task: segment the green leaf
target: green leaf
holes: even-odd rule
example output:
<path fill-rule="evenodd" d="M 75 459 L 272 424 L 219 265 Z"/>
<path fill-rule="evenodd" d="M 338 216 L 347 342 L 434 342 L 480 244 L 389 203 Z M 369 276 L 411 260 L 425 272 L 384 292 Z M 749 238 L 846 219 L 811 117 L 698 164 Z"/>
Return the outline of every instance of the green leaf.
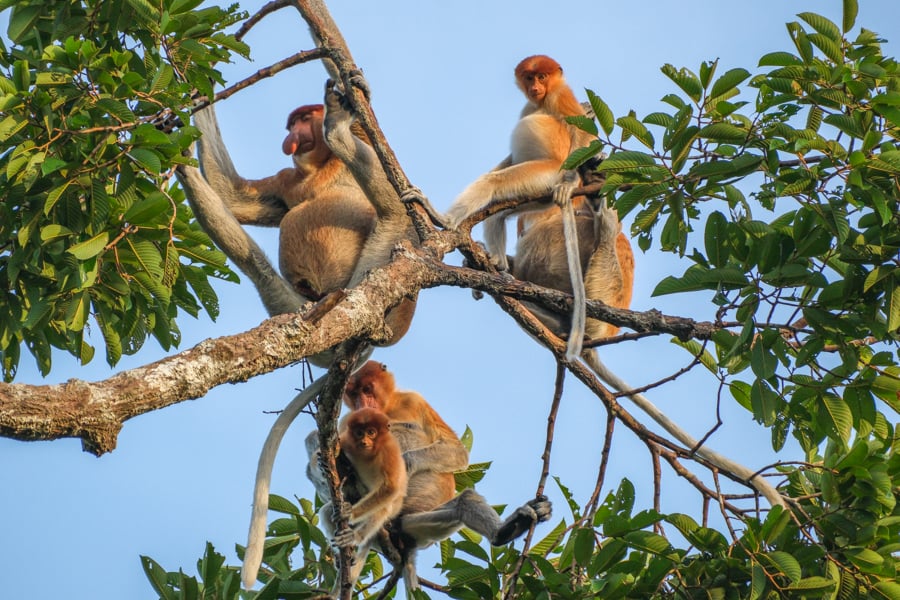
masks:
<path fill-rule="evenodd" d="M 858 12 L 858 4 L 857 0 L 843 0 L 843 10 L 842 12 L 843 16 L 842 20 L 843 30 L 844 33 L 849 32 L 854 26 Z"/>
<path fill-rule="evenodd" d="M 722 267 L 726 264 L 730 254 L 728 231 L 728 222 L 725 216 L 719 211 L 713 211 L 707 220 L 704 237 L 706 256 L 711 265 L 715 267 Z"/>
<path fill-rule="evenodd" d="M 614 123 L 614 117 L 612 112 L 604 101 L 592 91 L 588 89 L 586 92 L 593 111 L 601 127 L 606 134 L 610 135 L 613 129 Z"/>
<path fill-rule="evenodd" d="M 729 123 L 720 122 L 711 124 L 701 128 L 698 134 L 699 137 L 709 139 L 713 141 L 727 143 L 736 143 L 740 144 L 748 141 L 749 132 Z"/>
<path fill-rule="evenodd" d="M 141 201 L 133 205 L 123 216 L 124 221 L 135 224 L 144 224 L 157 222 L 156 216 L 164 215 L 168 220 L 168 216 L 173 207 L 170 199 L 160 192 L 156 192 L 151 194 Z"/>
<path fill-rule="evenodd" d="M 143 569 L 151 585 L 159 596 L 164 600 L 177 600 L 181 597 L 171 589 L 167 584 L 167 575 L 164 569 L 155 561 L 151 558 L 143 555 L 140 558 Z"/>
<path fill-rule="evenodd" d="M 736 68 L 728 71 L 716 80 L 708 96 L 715 98 L 722 95 L 732 90 L 749 77 L 750 73 L 746 70 L 742 68 Z"/>
<path fill-rule="evenodd" d="M 674 550 L 666 538 L 657 534 L 647 531 L 640 530 L 626 533 L 623 537 L 629 545 L 637 549 L 646 551 L 656 555 L 667 556 Z"/>
<path fill-rule="evenodd" d="M 682 89 L 693 101 L 699 102 L 703 91 L 703 87 L 695 74 L 685 68 L 677 69 L 672 64 L 665 64 L 660 70 Z"/>
<path fill-rule="evenodd" d="M 878 553 L 870 549 L 862 547 L 850 547 L 843 550 L 845 554 L 851 562 L 863 572 L 874 573 L 878 572 L 884 562 L 884 558 Z"/>
<path fill-rule="evenodd" d="M 823 399 L 823 410 L 818 413 L 826 418 L 826 422 L 833 435 L 836 435 L 845 445 L 849 444 L 853 428 L 853 418 L 851 410 L 845 402 L 840 398 L 831 394 L 825 393 Z"/>
<path fill-rule="evenodd" d="M 151 174 L 156 175 L 160 173 L 162 169 L 162 163 L 160 157 L 155 151 L 145 148 L 132 148 L 128 155 L 140 166 Z"/>
<path fill-rule="evenodd" d="M 760 557 L 767 559 L 769 563 L 787 577 L 793 582 L 799 581 L 802 575 L 802 571 L 799 562 L 790 553 L 782 551 L 774 551 L 760 554 Z"/>
<path fill-rule="evenodd" d="M 874 584 L 874 589 L 885 598 L 888 600 L 900 600 L 900 584 L 890 581 L 880 581 Z"/>
<path fill-rule="evenodd" d="M 687 350 L 701 362 L 711 373 L 718 374 L 718 366 L 716 361 L 710 352 L 705 349 L 701 343 L 696 340 L 689 340 L 685 342 L 677 338 L 671 338 L 671 342 Z"/>
<path fill-rule="evenodd" d="M 11 15 L 9 21 L 7 28 L 7 34 L 12 41 L 18 43 L 28 34 L 32 33 L 35 23 L 42 13 L 42 9 L 40 5 L 35 5 L 31 6 L 16 6 Z"/>
<path fill-rule="evenodd" d="M 86 260 L 94 257 L 100 254 L 105 248 L 109 241 L 109 232 L 103 232 L 85 241 L 74 245 L 68 248 L 68 252 L 80 260 Z"/>
<path fill-rule="evenodd" d="M 755 375 L 761 379 L 769 379 L 775 375 L 776 369 L 778 364 L 778 360 L 770 349 L 767 348 L 760 338 L 753 345 L 751 351 L 751 367 Z"/>
<path fill-rule="evenodd" d="M 813 576 L 804 578 L 797 582 L 783 589 L 790 591 L 794 591 L 805 592 L 804 597 L 811 597 L 810 592 L 821 592 L 821 596 L 835 588 L 836 582 L 827 578 L 819 576 Z"/>
<path fill-rule="evenodd" d="M 788 52 L 779 51 L 767 54 L 759 59 L 758 66 L 782 66 L 802 65 L 802 60 L 795 55 Z"/>
<path fill-rule="evenodd" d="M 616 122 L 619 127 L 631 134 L 649 149 L 653 149 L 655 142 L 652 135 L 643 123 L 632 115 L 620 117 Z"/>
<path fill-rule="evenodd" d="M 269 510 L 285 514 L 300 516 L 302 513 L 294 503 L 283 497 L 275 494 L 269 494 Z"/>
<path fill-rule="evenodd" d="M 632 169 L 644 166 L 656 166 L 656 159 L 652 156 L 641 152 L 633 151 L 619 151 L 612 154 L 604 160 L 601 165 L 602 170 L 608 171 L 613 170 L 625 170 Z"/>
<path fill-rule="evenodd" d="M 796 15 L 813 27 L 816 31 L 825 36 L 834 43 L 839 44 L 842 38 L 841 32 L 835 23 L 820 15 L 809 12 L 803 12 Z"/>

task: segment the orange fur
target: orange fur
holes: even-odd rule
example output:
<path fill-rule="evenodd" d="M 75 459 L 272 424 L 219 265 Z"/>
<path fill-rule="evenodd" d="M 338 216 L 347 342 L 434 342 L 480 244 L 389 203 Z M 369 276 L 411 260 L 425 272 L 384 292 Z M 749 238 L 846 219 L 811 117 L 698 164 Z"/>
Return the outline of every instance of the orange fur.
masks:
<path fill-rule="evenodd" d="M 454 471 L 464 469 L 468 463 L 468 454 L 456 434 L 422 396 L 414 392 L 396 390 L 394 375 L 383 364 L 375 361 L 369 361 L 351 376 L 345 389 L 344 402 L 354 412 L 364 407 L 375 408 L 383 411 L 391 421 L 392 429 L 399 440 L 409 469 L 409 483 L 407 496 L 401 514 L 421 512 L 433 509 L 453 498 L 455 493 Z"/>

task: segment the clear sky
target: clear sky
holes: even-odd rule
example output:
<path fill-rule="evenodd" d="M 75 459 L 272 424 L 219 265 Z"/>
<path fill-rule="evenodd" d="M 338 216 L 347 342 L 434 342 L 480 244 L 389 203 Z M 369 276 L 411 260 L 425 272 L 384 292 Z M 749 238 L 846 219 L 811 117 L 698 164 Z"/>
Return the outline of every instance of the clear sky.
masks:
<path fill-rule="evenodd" d="M 720 59 L 720 72 L 739 66 L 754 71 L 759 55 L 792 48 L 784 24 L 805 10 L 823 14 L 840 24 L 840 0 L 736 2 L 706 0 L 555 3 L 539 2 L 358 2 L 330 1 L 332 13 L 370 84 L 375 112 L 410 179 L 443 211 L 467 183 L 499 162 L 508 152 L 509 135 L 524 101 L 513 82 L 513 66 L 526 55 L 546 53 L 561 63 L 576 95 L 588 87 L 603 97 L 618 117 L 634 107 L 640 117 L 660 107 L 660 97 L 677 89 L 658 70 L 665 62 L 697 71 L 702 60 Z M 255 468 L 260 448 L 274 417 L 301 385 L 301 370 L 293 366 L 243 384 L 213 389 L 206 397 L 135 418 L 124 425 L 116 451 L 99 459 L 82 452 L 78 441 L 26 443 L 0 439 L 0 598 L 95 600 L 154 597 L 138 560 L 145 553 L 169 569 L 193 572 L 207 539 L 235 565 L 234 542 L 245 543 Z M 424 290 L 411 331 L 397 347 L 378 349 L 373 357 L 388 364 L 401 388 L 420 391 L 460 434 L 468 424 L 476 437 L 471 461 L 494 461 L 478 490 L 494 504 L 518 505 L 535 494 L 555 373 L 554 361 L 487 298 L 477 303 L 465 289 Z M 280 150 L 286 114 L 296 106 L 321 101 L 325 74 L 318 64 L 300 65 L 229 99 L 217 107 L 223 135 L 243 176 L 262 177 L 290 164 Z M 584 503 L 594 486 L 605 414 L 600 402 L 570 377 L 558 419 L 551 471 Z M 255 60 L 227 66 L 226 79 L 236 81 L 271 63 L 312 45 L 305 24 L 292 8 L 265 19 L 247 38 Z M 712 318 L 711 294 L 650 298 L 656 282 L 668 274 L 681 274 L 688 264 L 654 250 L 638 254 L 633 307 L 704 319 Z M 690 356 L 661 337 L 602 348 L 601 357 L 635 387 L 660 379 L 690 362 Z M 716 384 L 705 371 L 697 370 L 647 395 L 699 438 L 715 423 Z M 219 319 L 181 319 L 184 350 L 206 338 L 246 331 L 266 317 L 250 283 L 217 285 L 222 310 Z M 726 395 L 720 407 L 727 424 L 710 438 L 710 446 L 755 468 L 772 462 L 768 433 Z M 626 475 L 636 484 L 641 508 L 651 504 L 650 455 L 638 439 L 618 427 L 605 492 Z M 302 440 L 314 422 L 302 415 L 285 440 L 275 466 L 273 492 L 310 497 Z M 44 380 L 24 354 L 17 382 L 33 384 L 105 379 L 114 372 L 105 365 L 99 333 L 97 358 L 84 368 L 62 353 L 55 356 L 53 374 Z M 861 0 L 857 23 L 893 41 L 884 52 L 898 55 L 900 4 L 894 0 Z M 663 472 L 663 511 L 697 513 L 700 497 L 668 471 Z M 138 366 L 166 355 L 150 340 L 136 356 L 123 358 L 117 370 Z M 275 259 L 277 232 L 255 228 L 251 233 Z M 548 488 L 557 508 L 552 523 L 570 516 L 552 482 Z M 435 553 L 421 553 L 420 567 L 435 563 Z M 244 9 L 254 12 L 264 2 L 247 2 Z M 799 458 L 795 449 L 783 458 Z"/>

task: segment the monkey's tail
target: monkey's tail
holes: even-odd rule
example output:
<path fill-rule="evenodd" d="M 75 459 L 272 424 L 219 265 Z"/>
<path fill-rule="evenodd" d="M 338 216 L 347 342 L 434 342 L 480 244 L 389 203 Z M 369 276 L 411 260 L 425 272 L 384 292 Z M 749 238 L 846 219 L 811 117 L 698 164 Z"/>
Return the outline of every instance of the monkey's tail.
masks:
<path fill-rule="evenodd" d="M 573 294 L 573 306 L 571 318 L 571 325 L 567 344 L 566 359 L 570 361 L 574 360 L 581 354 L 586 322 L 586 295 L 584 281 L 581 267 L 577 228 L 571 196 L 565 199 L 561 207 L 562 219 L 568 266 Z"/>
<path fill-rule="evenodd" d="M 696 454 L 721 469 L 729 471 L 742 479 L 768 500 L 771 505 L 787 507 L 783 496 L 761 475 L 717 452 L 705 445 L 697 447 L 698 441 L 670 419 L 648 399 L 640 393 L 627 394 L 631 387 L 603 364 L 594 349 L 589 349 L 583 353 L 582 357 L 599 378 L 619 392 L 624 392 L 646 414 L 671 435 L 687 448 L 692 449 L 696 448 Z"/>
<path fill-rule="evenodd" d="M 266 530 L 269 494 L 272 472 L 276 454 L 286 431 L 301 411 L 323 388 L 327 375 L 323 375 L 312 382 L 285 407 L 274 423 L 265 441 L 259 458 L 254 488 L 253 507 L 241 575 L 244 588 L 249 590 L 255 584 L 262 561 Z"/>

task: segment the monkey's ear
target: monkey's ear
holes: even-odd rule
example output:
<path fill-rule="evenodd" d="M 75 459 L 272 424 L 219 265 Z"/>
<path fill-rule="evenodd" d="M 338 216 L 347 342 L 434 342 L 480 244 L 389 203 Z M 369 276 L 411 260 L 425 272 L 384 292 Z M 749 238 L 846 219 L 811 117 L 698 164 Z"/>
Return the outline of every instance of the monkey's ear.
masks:
<path fill-rule="evenodd" d="M 382 363 L 380 363 L 382 371 L 387 371 L 388 369 L 386 364 Z"/>

